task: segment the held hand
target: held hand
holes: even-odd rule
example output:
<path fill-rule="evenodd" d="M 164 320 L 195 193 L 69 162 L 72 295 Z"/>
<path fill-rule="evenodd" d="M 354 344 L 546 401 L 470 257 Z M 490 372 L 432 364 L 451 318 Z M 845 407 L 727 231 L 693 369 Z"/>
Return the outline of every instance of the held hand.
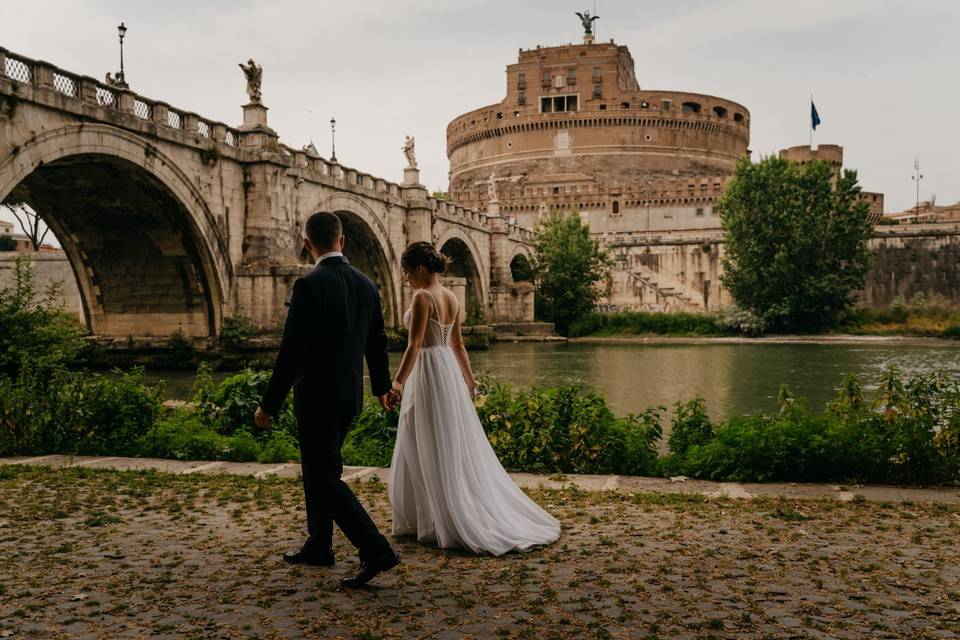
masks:
<path fill-rule="evenodd" d="M 392 391 L 385 394 L 378 396 L 377 397 L 381 407 L 386 411 L 391 411 L 394 407 L 391 399 L 392 395 Z"/>
<path fill-rule="evenodd" d="M 262 408 L 258 407 L 255 412 L 254 419 L 255 424 L 257 428 L 262 429 L 266 429 L 271 425 L 273 418 L 262 410 Z"/>

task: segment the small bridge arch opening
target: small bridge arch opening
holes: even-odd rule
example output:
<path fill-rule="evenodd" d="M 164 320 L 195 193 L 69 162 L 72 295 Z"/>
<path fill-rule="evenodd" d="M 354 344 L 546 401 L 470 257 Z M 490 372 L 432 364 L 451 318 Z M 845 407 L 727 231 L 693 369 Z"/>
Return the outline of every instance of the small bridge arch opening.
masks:
<path fill-rule="evenodd" d="M 440 252 L 451 260 L 447 268 L 447 275 L 465 279 L 466 283 L 465 294 L 465 302 L 466 306 L 463 316 L 465 324 L 483 324 L 486 314 L 483 281 L 480 274 L 479 262 L 468 244 L 461 237 L 453 236 L 446 240 L 439 248 Z"/>

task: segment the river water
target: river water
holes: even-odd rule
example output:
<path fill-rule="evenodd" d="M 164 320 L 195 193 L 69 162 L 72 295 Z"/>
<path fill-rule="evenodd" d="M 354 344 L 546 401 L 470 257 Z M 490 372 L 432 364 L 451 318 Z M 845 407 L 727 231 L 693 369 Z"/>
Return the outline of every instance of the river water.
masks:
<path fill-rule="evenodd" d="M 708 411 L 715 418 L 776 409 L 779 384 L 786 383 L 796 395 L 807 398 L 813 408 L 822 409 L 847 373 L 858 375 L 867 391 L 875 389 L 885 369 L 894 365 L 907 377 L 940 369 L 960 378 L 960 342 L 933 341 L 903 344 L 887 342 L 792 344 L 713 344 L 709 343 L 622 345 L 531 343 L 496 343 L 488 350 L 469 354 L 476 372 L 485 372 L 519 386 L 550 386 L 571 383 L 586 383 L 601 392 L 617 414 L 641 411 L 647 407 L 685 401 L 699 395 L 706 400 Z M 187 372 L 152 371 L 147 373 L 150 381 L 165 380 L 170 398 L 189 399 L 194 375 Z M 393 371 L 399 362 L 399 354 L 390 355 Z"/>

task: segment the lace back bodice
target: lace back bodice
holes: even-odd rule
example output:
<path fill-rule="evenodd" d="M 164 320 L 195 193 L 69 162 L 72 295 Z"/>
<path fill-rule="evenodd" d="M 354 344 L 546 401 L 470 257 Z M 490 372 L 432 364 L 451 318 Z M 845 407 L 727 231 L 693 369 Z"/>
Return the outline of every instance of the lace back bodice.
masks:
<path fill-rule="evenodd" d="M 431 292 L 424 290 L 430 296 L 433 307 L 426 330 L 424 338 L 424 347 L 438 346 L 449 346 L 450 342 L 450 338 L 454 323 L 444 324 L 440 322 L 439 311 L 435 298 Z M 409 331 L 412 308 L 408 308 L 405 313 L 403 320 L 405 326 Z"/>

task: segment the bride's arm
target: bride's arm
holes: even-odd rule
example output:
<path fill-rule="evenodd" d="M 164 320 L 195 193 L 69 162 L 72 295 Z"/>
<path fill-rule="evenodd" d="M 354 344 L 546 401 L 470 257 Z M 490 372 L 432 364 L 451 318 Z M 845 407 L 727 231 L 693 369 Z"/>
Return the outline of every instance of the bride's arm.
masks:
<path fill-rule="evenodd" d="M 411 316 L 407 346 L 401 360 L 399 368 L 395 377 L 394 388 L 402 392 L 402 388 L 411 372 L 421 349 L 429 320 L 431 308 L 431 304 L 426 294 L 415 292 L 412 299 Z"/>
<path fill-rule="evenodd" d="M 476 386 L 476 383 L 462 336 L 461 329 L 460 315 L 458 311 L 455 321 L 451 336 L 451 347 L 458 363 L 465 381 L 472 394 Z"/>

